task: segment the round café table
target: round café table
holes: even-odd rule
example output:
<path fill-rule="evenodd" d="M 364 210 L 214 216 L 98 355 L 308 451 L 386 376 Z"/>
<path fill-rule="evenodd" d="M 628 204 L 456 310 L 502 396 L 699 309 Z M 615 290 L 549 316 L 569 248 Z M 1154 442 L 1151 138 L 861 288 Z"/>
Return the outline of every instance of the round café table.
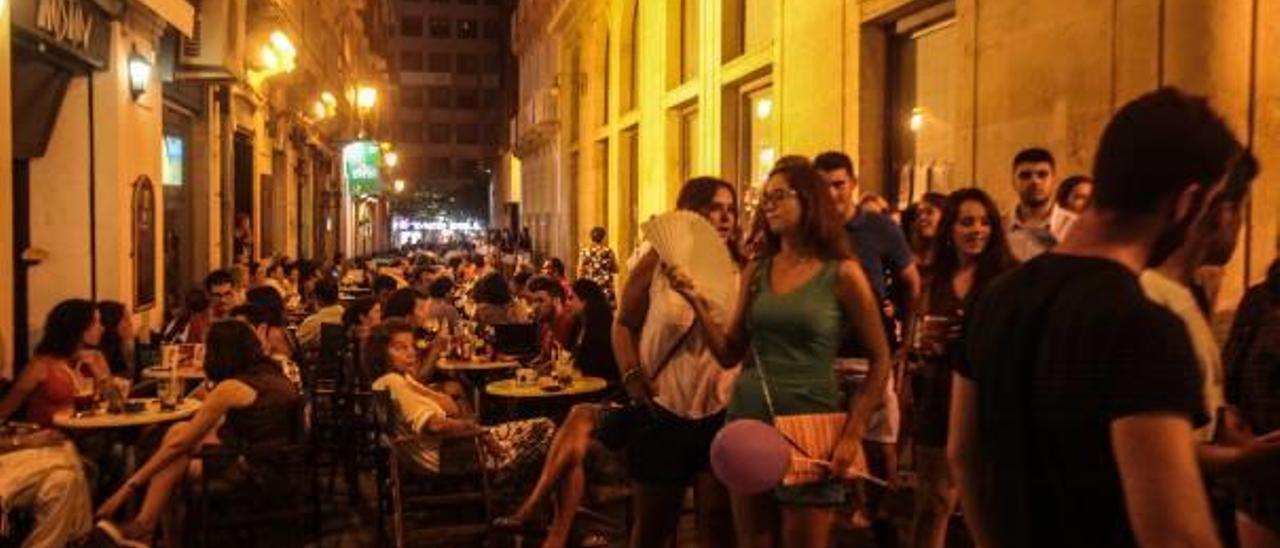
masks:
<path fill-rule="evenodd" d="M 158 399 L 152 398 L 128 400 L 132 402 L 143 402 L 143 410 L 136 412 L 111 413 L 104 410 L 97 410 L 86 413 L 79 413 L 69 410 L 55 414 L 52 421 L 55 426 L 63 429 L 84 432 L 99 430 L 118 432 L 148 426 L 176 422 L 192 417 L 202 405 L 200 401 L 191 399 L 182 400 L 173 410 L 162 410 Z M 125 450 L 125 473 L 130 476 L 136 468 L 137 459 L 136 436 L 120 436 L 120 440 Z"/>
<path fill-rule="evenodd" d="M 492 382 L 486 385 L 486 392 L 489 396 L 497 398 L 506 402 L 503 412 L 490 416 L 491 420 L 527 418 L 539 416 L 549 417 L 558 423 L 564 419 L 572 405 L 582 399 L 605 391 L 609 385 L 605 379 L 597 377 L 580 377 L 568 386 L 552 390 L 546 390 L 537 384 L 529 385 L 518 383 L 512 378 Z"/>
<path fill-rule="evenodd" d="M 486 393 L 494 396 L 518 399 L 541 399 L 591 394 L 605 390 L 607 386 L 607 380 L 597 377 L 580 377 L 568 386 L 553 390 L 545 390 L 540 384 L 526 385 L 517 383 L 515 379 L 508 379 L 492 382 L 486 385 Z"/>
<path fill-rule="evenodd" d="M 467 383 L 471 385 L 473 394 L 473 410 L 479 415 L 481 402 L 480 386 L 484 386 L 487 379 L 496 373 L 520 367 L 519 361 L 499 359 L 489 360 L 485 359 L 473 360 L 451 360 L 442 360 L 436 364 L 436 369 L 445 372 L 456 374 L 465 378 Z"/>

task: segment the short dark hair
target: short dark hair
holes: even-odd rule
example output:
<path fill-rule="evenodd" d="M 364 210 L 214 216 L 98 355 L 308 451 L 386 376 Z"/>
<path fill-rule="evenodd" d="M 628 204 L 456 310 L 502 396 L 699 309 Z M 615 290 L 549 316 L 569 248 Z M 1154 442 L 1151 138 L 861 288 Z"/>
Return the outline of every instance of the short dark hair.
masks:
<path fill-rule="evenodd" d="M 219 269 L 211 272 L 205 277 L 204 284 L 206 291 L 212 291 L 215 286 L 222 285 L 234 285 L 234 280 L 232 274 L 227 270 L 223 269 Z"/>
<path fill-rule="evenodd" d="M 484 276 L 476 282 L 471 295 L 475 302 L 505 306 L 511 302 L 512 298 L 510 286 L 499 272 L 494 272 Z"/>
<path fill-rule="evenodd" d="M 234 307 L 229 313 L 229 317 L 234 318 L 243 318 L 246 322 L 255 327 L 265 325 L 269 325 L 271 320 L 271 315 L 267 308 L 261 305 L 253 303 L 246 303 Z"/>
<path fill-rule="evenodd" d="M 774 164 L 773 169 L 776 169 L 784 167 L 797 166 L 813 167 L 813 163 L 807 156 L 796 154 L 788 154 L 777 159 Z"/>
<path fill-rule="evenodd" d="M 339 298 L 339 288 L 337 283 L 332 279 L 327 277 L 317 281 L 312 292 L 319 303 L 326 305 L 332 305 L 338 302 Z"/>
<path fill-rule="evenodd" d="M 551 297 L 562 300 L 566 298 L 564 288 L 558 281 L 547 276 L 540 275 L 530 278 L 525 289 L 531 293 L 542 291 L 547 292 Z"/>
<path fill-rule="evenodd" d="M 1022 163 L 1049 163 L 1051 167 L 1056 169 L 1056 162 L 1051 152 L 1046 149 L 1037 147 L 1033 147 L 1020 150 L 1015 156 L 1011 165 L 1012 168 L 1016 168 L 1016 166 Z"/>
<path fill-rule="evenodd" d="M 378 274 L 373 281 L 373 290 L 375 294 L 385 291 L 393 291 L 397 289 L 398 284 L 395 279 L 388 275 L 384 274 Z"/>
<path fill-rule="evenodd" d="M 59 303 L 47 314 L 41 339 L 35 349 L 35 353 L 67 358 L 72 357 L 80 347 L 85 333 L 93 323 L 95 307 L 91 301 L 80 299 L 68 299 Z"/>
<path fill-rule="evenodd" d="M 349 328 L 356 326 L 360 321 L 361 316 L 367 315 L 376 306 L 380 304 L 374 297 L 362 297 L 353 301 L 347 305 L 344 311 L 342 319 L 343 325 Z"/>
<path fill-rule="evenodd" d="M 591 228 L 590 234 L 590 238 L 594 243 L 598 244 L 602 243 L 605 239 L 606 235 L 606 231 L 603 227 L 598 226 Z"/>
<path fill-rule="evenodd" d="M 1081 184 L 1092 183 L 1092 179 L 1086 175 L 1072 175 L 1063 180 L 1059 185 L 1056 193 L 1055 200 L 1058 206 L 1065 207 L 1074 189 Z"/>
<path fill-rule="evenodd" d="M 208 309 L 210 304 L 207 294 L 203 290 L 196 288 L 192 288 L 186 294 L 184 300 L 184 306 L 187 312 L 194 314 L 202 313 Z"/>
<path fill-rule="evenodd" d="M 412 324 L 404 320 L 392 318 L 385 321 L 373 329 L 365 346 L 362 358 L 364 368 L 371 378 L 375 379 L 384 375 L 391 370 L 388 348 L 393 337 L 399 334 L 413 334 L 415 330 Z"/>
<path fill-rule="evenodd" d="M 514 273 L 511 281 L 514 288 L 526 288 L 527 290 L 528 283 L 533 276 L 533 274 L 527 271 L 519 271 Z"/>
<path fill-rule="evenodd" d="M 1220 115 L 1215 112 L 1204 97 L 1192 96 L 1172 87 L 1164 87 L 1130 101 L 1114 115 L 1102 134 L 1094 162 L 1094 207 L 1115 212 L 1141 215 L 1151 213 L 1165 200 L 1180 193 L 1192 184 L 1213 185 L 1226 173 L 1229 163 L 1243 148 Z"/>
<path fill-rule="evenodd" d="M 266 354 L 264 348 L 249 324 L 235 319 L 218 321 L 211 325 L 206 336 L 206 351 L 204 368 L 208 379 L 217 382 L 233 377 L 239 372 L 261 367 L 274 365 Z"/>
<path fill-rule="evenodd" d="M 268 314 L 268 323 L 274 327 L 283 327 L 286 325 L 285 314 L 285 305 L 284 300 L 280 293 L 275 288 L 268 286 L 260 286 L 246 291 L 246 302 L 258 305 L 264 308 Z"/>
<path fill-rule="evenodd" d="M 412 316 L 417 300 L 426 298 L 414 288 L 402 288 L 394 291 L 387 299 L 384 305 L 383 313 L 384 317 L 408 317 Z"/>
<path fill-rule="evenodd" d="M 454 283 L 448 276 L 441 276 L 434 279 L 427 288 L 428 296 L 437 299 L 443 299 L 448 297 L 452 292 L 454 288 Z"/>
<path fill-rule="evenodd" d="M 813 160 L 813 167 L 821 172 L 831 172 L 843 169 L 851 176 L 855 176 L 855 172 L 851 158 L 845 153 L 838 151 L 828 151 L 820 154 Z"/>
<path fill-rule="evenodd" d="M 737 192 L 732 184 L 722 179 L 706 176 L 691 178 L 683 184 L 677 198 L 677 209 L 697 212 L 701 214 L 710 208 L 716 195 L 721 190 L 726 190 L 733 196 L 734 210 L 737 211 Z"/>
<path fill-rule="evenodd" d="M 549 257 L 544 263 L 544 267 L 549 267 L 557 276 L 561 277 L 565 276 L 566 272 L 565 262 L 557 257 Z"/>

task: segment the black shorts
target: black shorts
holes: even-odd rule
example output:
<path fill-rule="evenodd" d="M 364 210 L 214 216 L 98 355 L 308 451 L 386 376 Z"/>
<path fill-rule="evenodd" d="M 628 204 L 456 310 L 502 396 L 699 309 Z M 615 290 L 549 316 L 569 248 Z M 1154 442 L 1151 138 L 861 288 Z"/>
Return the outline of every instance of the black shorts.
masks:
<path fill-rule="evenodd" d="M 725 411 L 695 421 L 678 416 L 658 406 L 654 406 L 652 411 L 642 406 L 628 405 L 619 408 L 607 409 L 602 414 L 594 436 L 606 446 L 616 450 L 625 450 L 630 478 L 639 483 L 648 484 L 690 486 L 698 474 L 710 470 L 710 444 L 725 422 Z"/>

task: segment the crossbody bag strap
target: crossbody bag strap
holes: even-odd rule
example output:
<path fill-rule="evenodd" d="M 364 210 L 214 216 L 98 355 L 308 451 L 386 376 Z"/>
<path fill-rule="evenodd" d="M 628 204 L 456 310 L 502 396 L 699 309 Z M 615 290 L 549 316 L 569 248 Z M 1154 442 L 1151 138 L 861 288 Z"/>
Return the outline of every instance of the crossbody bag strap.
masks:
<path fill-rule="evenodd" d="M 771 418 L 776 418 L 777 414 L 773 403 L 764 365 L 759 356 L 754 344 L 750 344 L 750 348 L 752 359 L 757 370 L 761 381 L 762 391 L 766 406 L 769 412 Z"/>
<path fill-rule="evenodd" d="M 676 353 L 678 353 L 684 344 L 692 334 L 697 327 L 698 323 L 696 319 L 684 332 L 677 340 L 675 344 L 667 351 L 663 358 L 658 364 L 654 371 L 650 376 L 650 381 L 656 381 L 659 376 L 667 367 L 670 364 Z"/>

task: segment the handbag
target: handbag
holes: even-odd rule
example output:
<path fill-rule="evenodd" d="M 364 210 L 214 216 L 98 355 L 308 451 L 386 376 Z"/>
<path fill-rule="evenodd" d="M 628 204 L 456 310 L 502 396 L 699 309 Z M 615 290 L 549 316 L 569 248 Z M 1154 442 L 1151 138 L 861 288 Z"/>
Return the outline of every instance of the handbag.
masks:
<path fill-rule="evenodd" d="M 778 415 L 774 407 L 764 364 L 760 359 L 753 344 L 751 348 L 752 357 L 760 376 L 765 402 L 775 428 L 788 443 L 791 455 L 790 463 L 782 481 L 783 485 L 798 485 L 818 482 L 831 477 L 830 461 L 849 415 L 845 412 L 817 413 Z M 855 468 L 865 470 L 865 464 L 856 463 Z"/>

